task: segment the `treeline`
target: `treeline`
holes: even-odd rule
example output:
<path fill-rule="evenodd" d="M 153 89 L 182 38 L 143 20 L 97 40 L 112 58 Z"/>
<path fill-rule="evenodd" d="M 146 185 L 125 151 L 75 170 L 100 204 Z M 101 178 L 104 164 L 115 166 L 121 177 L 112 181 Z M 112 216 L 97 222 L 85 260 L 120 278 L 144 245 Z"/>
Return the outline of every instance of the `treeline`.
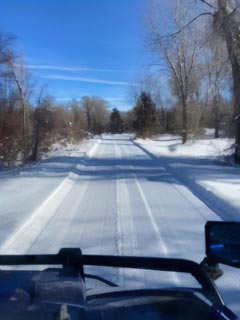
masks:
<path fill-rule="evenodd" d="M 98 97 L 84 97 L 79 101 L 74 100 L 66 104 L 62 105 L 56 102 L 52 97 L 46 96 L 40 96 L 37 104 L 32 103 L 31 100 L 24 100 L 24 106 L 21 102 L 17 89 L 13 87 L 11 93 L 7 96 L 1 93 L 0 98 L 0 153 L 1 157 L 0 162 L 0 166 L 8 166 L 35 160 L 39 159 L 43 153 L 47 152 L 50 146 L 57 141 L 61 141 L 64 143 L 77 143 L 84 138 L 91 134 L 99 134 L 108 130 L 109 124 L 108 102 Z"/>
<path fill-rule="evenodd" d="M 204 134 L 205 128 L 211 128 L 213 133 L 213 137 L 217 138 L 222 137 L 234 137 L 235 131 L 233 119 L 234 115 L 232 103 L 232 100 L 229 100 L 223 97 L 218 97 L 217 107 L 214 101 L 210 100 L 204 103 L 193 101 L 187 104 L 186 113 L 186 127 L 183 127 L 183 112 L 181 103 L 176 103 L 176 106 L 172 108 L 171 113 L 170 111 L 171 117 L 170 127 L 173 133 L 176 133 L 182 136 L 182 142 L 185 143 L 188 138 L 195 137 L 200 137 Z"/>
<path fill-rule="evenodd" d="M 153 108 L 152 113 L 145 104 L 149 98 L 148 94 L 142 105 L 129 112 L 121 112 L 115 107 L 111 112 L 107 101 L 99 97 L 92 97 L 84 96 L 79 100 L 73 100 L 67 103 L 61 104 L 56 101 L 51 97 L 44 93 L 44 89 L 39 87 L 35 82 L 28 70 L 24 65 L 23 60 L 14 50 L 15 44 L 15 39 L 11 36 L 4 34 L 0 34 L 0 167 L 9 166 L 24 163 L 28 161 L 35 161 L 40 158 L 43 153 L 47 152 L 50 146 L 57 141 L 76 143 L 82 139 L 92 134 L 100 134 L 104 132 L 118 133 L 135 131 L 140 135 L 144 135 L 144 132 L 155 118 L 155 106 L 151 100 L 150 104 Z M 141 106 L 146 111 L 142 115 Z M 151 134 L 152 128 L 148 132 L 147 134 Z M 137 104 L 140 104 L 141 98 Z"/>
<path fill-rule="evenodd" d="M 6 34 L 0 33 L 0 166 L 8 166 L 36 160 L 56 141 L 61 141 L 76 143 L 91 133 L 98 134 L 108 130 L 110 120 L 108 108 L 108 102 L 98 97 L 83 97 L 78 101 L 73 101 L 62 105 L 49 96 L 44 94 L 44 89 L 39 88 L 24 65 L 22 57 L 15 52 L 15 41 L 14 37 Z"/>
<path fill-rule="evenodd" d="M 182 106 L 177 101 L 174 103 L 166 101 L 164 105 L 159 105 L 154 97 L 154 94 L 145 90 L 140 92 L 137 97 L 135 107 L 131 110 L 125 113 L 120 113 L 123 121 L 123 131 L 131 132 L 135 132 L 138 137 L 146 138 L 155 135 L 168 133 L 182 135 Z M 204 135 L 205 128 L 212 128 L 215 133 L 215 137 L 234 137 L 234 128 L 232 124 L 233 110 L 232 101 L 223 98 L 219 98 L 218 105 L 218 117 L 217 130 L 216 127 L 216 118 L 211 100 L 204 104 L 193 102 L 188 105 L 187 112 L 188 133 L 188 137 L 198 137 Z"/>

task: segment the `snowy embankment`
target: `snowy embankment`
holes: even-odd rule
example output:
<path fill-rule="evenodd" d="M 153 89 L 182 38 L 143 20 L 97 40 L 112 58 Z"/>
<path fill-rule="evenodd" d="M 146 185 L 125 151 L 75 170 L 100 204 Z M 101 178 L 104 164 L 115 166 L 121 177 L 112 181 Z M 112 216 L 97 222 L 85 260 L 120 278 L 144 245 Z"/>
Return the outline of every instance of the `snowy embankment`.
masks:
<path fill-rule="evenodd" d="M 92 139 L 83 139 L 81 142 L 77 143 L 72 143 L 64 141 L 64 140 L 60 142 L 57 142 L 51 145 L 50 150 L 46 153 L 42 155 L 42 160 L 45 160 L 52 157 L 68 155 L 67 156 L 77 152 L 79 154 L 77 155 L 87 156 L 92 147 L 94 146 L 100 137 L 96 136 Z"/>
<path fill-rule="evenodd" d="M 240 167 L 235 165 L 231 162 L 224 161 L 228 157 L 233 153 L 233 148 L 234 140 L 227 138 L 214 139 L 210 138 L 204 139 L 190 140 L 182 146 L 180 137 L 172 135 L 163 135 L 152 139 L 137 139 L 136 143 L 157 158 L 162 159 L 174 173 L 176 177 L 185 182 L 193 192 L 201 193 L 202 196 L 207 204 L 212 203 L 219 205 L 215 207 L 215 211 L 227 211 L 231 210 L 231 215 L 229 215 L 229 220 L 240 220 Z"/>
<path fill-rule="evenodd" d="M 228 138 L 224 138 L 216 139 L 210 138 L 206 139 L 191 139 L 187 141 L 184 145 L 181 142 L 181 137 L 174 135 L 165 134 L 158 137 L 151 139 L 141 140 L 143 139 L 137 139 L 137 142 L 146 147 L 151 152 L 157 156 L 179 157 L 186 158 L 198 157 L 203 158 L 211 158 L 213 157 L 218 158 L 222 158 L 226 156 L 232 154 L 233 150 L 232 146 L 235 140 Z"/>

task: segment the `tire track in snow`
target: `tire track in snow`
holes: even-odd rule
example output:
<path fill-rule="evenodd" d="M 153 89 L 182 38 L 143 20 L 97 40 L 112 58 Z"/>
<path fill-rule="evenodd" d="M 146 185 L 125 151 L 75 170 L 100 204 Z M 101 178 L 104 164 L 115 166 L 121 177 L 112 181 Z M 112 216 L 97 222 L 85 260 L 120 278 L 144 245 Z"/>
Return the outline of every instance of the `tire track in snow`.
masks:
<path fill-rule="evenodd" d="M 147 199 L 140 184 L 140 181 L 136 174 L 132 174 L 129 176 L 129 180 L 126 185 L 128 190 L 127 189 L 127 194 L 131 195 L 131 199 L 135 199 L 136 207 L 131 200 L 131 205 L 129 205 L 133 223 L 136 229 L 135 236 L 137 240 L 137 245 L 141 256 L 145 256 L 145 248 L 148 247 L 147 254 L 149 256 L 148 240 L 153 241 L 153 237 L 155 239 L 154 244 L 154 252 L 157 251 L 160 256 L 168 256 L 168 250 L 164 240 L 159 229 Z M 146 286 L 149 284 L 158 286 L 162 284 L 169 286 L 174 284 L 177 285 L 179 284 L 179 279 L 176 273 L 156 272 L 150 272 L 144 271 L 144 275 L 142 279 Z M 130 159 L 134 161 L 133 155 L 129 153 L 129 148 L 126 146 L 121 146 L 125 158 Z M 136 146 L 136 154 L 142 159 L 143 153 Z M 132 166 L 129 166 L 132 170 L 137 169 Z M 145 222 L 141 228 L 141 221 Z M 138 193 L 138 197 L 134 196 Z"/>
<path fill-rule="evenodd" d="M 157 245 L 160 253 L 166 255 L 168 254 L 168 251 L 166 246 L 161 236 L 160 231 L 154 217 L 152 213 L 152 211 L 146 198 L 137 176 L 137 174 L 133 173 L 131 176 L 136 185 L 138 191 L 140 196 L 141 201 L 143 202 L 143 206 L 145 207 L 145 212 L 147 213 L 148 219 L 150 222 L 153 230 L 159 240 Z M 134 171 L 134 167 L 132 166 L 129 167 Z M 136 149 L 138 149 L 137 146 Z"/>
<path fill-rule="evenodd" d="M 116 222 L 117 246 L 118 247 L 117 252 L 121 255 L 140 255 L 139 247 L 137 241 L 136 234 L 132 218 L 132 214 L 130 204 L 130 197 L 127 186 L 127 180 L 119 175 L 116 178 L 116 203 L 117 201 Z M 124 151 L 121 146 L 117 143 L 115 147 L 116 149 L 116 154 L 119 159 L 121 159 L 125 157 Z"/>
<path fill-rule="evenodd" d="M 0 248 L 0 253 L 17 254 L 15 253 L 21 254 L 26 253 L 32 246 L 36 241 L 39 236 L 54 217 L 72 188 L 74 186 L 77 175 L 71 172 L 70 172 L 67 178 L 64 179 L 60 184 L 35 212 L 12 234 L 5 241 Z M 97 141 L 86 154 L 90 158 L 94 155 L 98 148 L 99 140 Z"/>
<path fill-rule="evenodd" d="M 130 201 L 128 192 L 126 184 L 126 179 L 121 178 L 121 174 L 117 174 L 116 179 L 116 196 L 115 203 L 116 201 L 115 216 L 115 230 L 116 240 L 115 238 L 116 246 L 116 253 L 119 255 L 127 255 L 136 254 L 137 243 L 136 240 L 134 229 L 132 224 L 131 217 L 129 202 Z M 122 159 L 124 154 L 116 140 L 114 143 L 114 153 L 117 159 Z M 128 240 L 124 239 L 124 237 L 127 233 L 128 237 Z M 117 166 L 118 170 L 120 168 Z M 131 237 L 128 236 L 131 234 Z"/>
<path fill-rule="evenodd" d="M 116 214 L 116 232 L 117 254 L 121 255 L 130 256 L 141 256 L 141 251 L 138 245 L 133 220 L 132 214 L 130 206 L 130 199 L 128 190 L 127 185 L 127 180 L 119 176 L 116 179 L 116 199 L 117 203 Z M 136 287 L 142 287 L 141 283 L 146 283 L 146 278 L 143 270 L 131 269 L 127 269 L 119 268 L 119 282 L 121 286 Z M 116 142 L 115 147 L 115 153 L 120 160 L 124 157 L 124 152 L 122 148 Z"/>
<path fill-rule="evenodd" d="M 184 175 L 180 176 L 180 172 L 175 179 L 174 171 L 168 164 L 163 163 L 165 169 L 173 178 L 171 186 L 175 195 L 179 202 L 178 207 L 180 211 L 180 216 L 177 220 L 166 216 L 164 217 L 166 209 L 166 204 L 164 203 L 161 211 L 161 215 L 165 220 L 164 224 L 166 225 L 169 232 L 176 239 L 184 240 L 186 244 L 180 243 L 183 248 L 178 254 L 181 257 L 194 260 L 200 262 L 203 258 L 205 254 L 204 245 L 204 225 L 207 220 L 221 220 L 217 214 L 219 208 L 209 204 L 206 199 L 201 197 L 201 193 L 192 191 L 198 191 L 200 190 L 191 190 L 185 182 Z M 218 287 L 227 305 L 229 305 L 236 313 L 240 314 L 239 300 L 240 296 L 239 292 L 240 284 L 240 277 L 238 271 L 226 266 L 220 266 L 224 271 L 224 276 L 217 280 Z M 188 227 L 194 234 L 194 239 L 189 241 L 186 234 Z M 144 147 L 140 146 L 139 147 L 142 151 L 146 152 L 146 155 L 151 156 L 151 155 Z M 181 226 L 179 229 L 179 221 L 183 226 L 184 224 L 185 233 L 181 232 Z M 186 279 L 188 284 L 192 285 L 192 279 Z M 180 285 L 183 279 L 184 284 L 186 285 L 185 279 L 180 278 Z M 184 220 L 180 222 L 181 215 Z M 154 156 L 151 158 L 156 160 Z M 139 144 L 133 143 L 137 146 Z M 158 159 L 160 165 L 162 164 Z M 196 234 L 202 235 L 201 237 Z"/>
<path fill-rule="evenodd" d="M 74 240 L 71 235 L 71 239 L 66 239 L 67 244 L 75 242 L 81 248 L 84 253 L 101 254 L 107 254 L 114 255 L 117 253 L 116 232 L 116 212 L 117 208 L 116 201 L 116 179 L 109 179 L 104 177 L 104 170 L 109 171 L 109 166 L 102 165 L 102 160 L 108 160 L 111 167 L 111 161 L 115 154 L 115 150 L 113 141 L 104 141 L 104 143 L 100 143 L 100 147 L 95 157 L 96 166 L 92 166 L 93 176 L 89 184 L 88 190 L 81 204 L 81 211 L 84 213 L 85 219 L 80 221 L 78 216 L 74 221 L 76 225 L 79 225 L 77 237 Z M 98 267 L 97 270 L 97 274 L 101 275 L 106 278 L 115 282 L 119 283 L 119 277 L 118 270 L 115 268 Z M 96 268 L 87 265 L 86 270 L 89 273 L 96 273 Z M 94 284 L 95 288 L 103 285 L 95 281 Z M 90 284 L 91 287 L 93 281 Z"/>
<path fill-rule="evenodd" d="M 143 256 L 136 237 L 136 233 L 135 229 L 131 210 L 129 205 L 130 201 L 127 185 L 127 181 L 124 179 L 117 179 L 117 198 L 118 208 L 117 212 L 118 216 L 118 232 L 119 254 L 125 256 Z M 119 275 L 121 284 L 127 286 L 141 287 L 143 283 L 147 283 L 147 279 L 144 270 L 132 269 L 120 269 Z"/>
<path fill-rule="evenodd" d="M 153 232 L 150 233 L 152 238 L 154 234 L 154 238 L 158 241 L 155 242 L 154 251 L 157 251 L 159 256 L 169 258 L 169 252 L 168 247 L 165 240 L 162 235 L 161 229 L 159 228 L 151 208 L 142 188 L 139 180 L 135 174 L 134 175 L 134 181 L 140 196 L 140 198 L 143 204 L 144 209 L 145 207 L 144 214 L 148 215 L 148 220 L 150 223 L 151 228 Z M 165 273 L 165 277 L 163 271 L 163 282 L 172 284 L 170 285 L 172 286 L 173 284 L 178 285 L 179 285 L 180 281 L 179 280 L 179 276 L 174 272 L 169 273 Z M 159 277 L 154 271 L 150 277 L 154 281 L 159 282 Z M 145 233 L 147 230 L 148 234 L 150 234 L 149 230 L 145 229 Z M 162 228 L 166 228 L 166 225 L 163 225 Z"/>
<path fill-rule="evenodd" d="M 191 258 L 187 253 L 187 248 L 181 245 L 181 238 L 174 228 L 174 220 L 171 221 L 171 218 L 165 216 L 165 209 L 163 208 L 168 208 L 169 204 L 164 206 L 162 202 L 164 202 L 169 197 L 164 196 L 162 200 L 159 194 L 163 193 L 167 195 L 172 193 L 172 201 L 174 202 L 176 190 L 174 185 L 171 183 L 167 183 L 159 181 L 153 181 L 146 179 L 138 178 L 137 174 L 134 174 L 134 179 L 136 186 L 144 204 L 147 213 L 152 225 L 155 234 L 155 238 L 159 240 L 156 241 L 156 247 L 161 256 L 172 257 L 171 252 L 173 248 L 177 249 L 177 248 L 181 249 L 180 252 L 186 252 L 186 258 Z M 167 274 L 166 280 L 172 284 L 180 285 L 182 283 L 190 282 L 195 285 L 196 283 L 191 277 L 187 277 L 176 273 Z M 165 168 L 159 166 L 159 170 L 164 171 L 164 176 L 168 173 Z M 139 151 L 141 155 L 145 153 L 136 145 L 135 146 Z M 151 162 L 151 158 L 147 155 L 146 156 Z M 186 205 L 186 200 L 184 204 Z M 169 234 L 171 236 L 169 239 Z M 156 195 L 156 199 L 154 198 Z M 157 275 L 156 280 L 157 282 Z"/>
<path fill-rule="evenodd" d="M 121 235 L 122 233 L 120 221 L 120 216 L 121 204 L 119 201 L 119 181 L 117 176 L 116 178 L 116 190 L 115 209 L 115 236 L 116 254 L 118 255 L 122 255 L 123 253 L 122 246 L 122 242 Z M 121 156 L 121 153 L 117 145 L 116 140 L 114 143 L 114 155 L 118 158 L 122 157 Z"/>
<path fill-rule="evenodd" d="M 173 173 L 164 164 L 164 169 L 169 175 L 170 179 L 163 189 L 158 182 L 151 186 L 152 191 L 149 196 L 149 200 L 151 200 L 151 208 L 158 207 L 159 213 L 156 214 L 161 220 L 169 231 L 172 236 L 170 240 L 170 248 L 173 253 L 173 256 L 182 257 L 188 259 L 192 259 L 198 262 L 202 260 L 205 254 L 204 245 L 205 244 L 204 237 L 204 227 L 207 220 L 219 220 L 219 218 L 209 207 L 192 193 L 186 186 L 176 179 Z M 186 233 L 190 232 L 188 236 L 192 237 L 191 233 L 193 230 L 193 226 L 196 226 L 193 241 L 187 241 Z M 143 185 L 143 189 L 148 190 L 150 189 L 150 181 Z M 166 197 L 159 198 L 159 194 L 163 192 L 165 190 Z M 142 146 L 138 147 L 149 157 L 149 155 Z M 181 230 L 184 224 L 185 233 Z M 179 214 L 175 214 L 178 209 Z M 167 208 L 171 211 L 166 212 Z M 172 248 L 176 247 L 175 252 Z M 164 229 L 164 237 L 166 233 Z M 139 144 L 133 143 L 137 146 Z M 158 161 L 160 166 L 162 164 Z M 169 197 L 166 195 L 172 195 Z M 168 201 L 172 201 L 169 204 Z"/>
<path fill-rule="evenodd" d="M 55 190 L 35 212 L 6 240 L 0 248 L 0 252 L 3 253 L 5 252 L 22 254 L 26 252 L 29 248 L 36 237 L 48 223 L 54 215 L 66 196 L 69 192 L 73 186 L 73 182 L 67 177 Z"/>
<path fill-rule="evenodd" d="M 60 207 L 58 209 L 56 213 L 49 222 L 47 226 L 45 227 L 34 241 L 31 246 L 28 250 L 28 253 L 34 253 L 38 252 L 45 253 L 55 253 L 59 251 L 59 249 L 66 246 L 64 239 L 67 238 L 70 233 L 73 233 L 73 227 L 76 217 L 79 213 L 79 207 L 81 203 L 84 198 L 86 193 L 89 186 L 89 180 L 85 181 L 79 180 L 79 182 L 76 182 L 69 193 L 66 196 Z M 55 237 L 52 242 L 52 233 Z"/>
<path fill-rule="evenodd" d="M 102 254 L 116 254 L 115 240 L 113 235 L 108 233 L 114 229 L 115 231 L 114 224 L 115 196 L 116 191 L 115 188 L 115 181 L 102 179 L 101 175 L 104 175 L 104 170 L 99 166 L 92 166 L 93 178 L 90 182 L 88 191 L 81 205 L 81 210 L 86 213 L 86 219 L 80 228 L 77 239 L 77 242 L 83 250 L 87 249 L 88 253 L 97 253 L 102 252 Z M 100 160 L 109 154 L 113 155 L 112 151 L 113 147 L 112 143 L 108 145 L 100 143 L 100 148 L 95 158 Z M 106 245 L 106 241 L 103 240 L 110 235 L 112 236 L 111 240 L 111 244 L 114 243 L 111 247 Z M 99 172 L 100 178 L 98 175 Z"/>
<path fill-rule="evenodd" d="M 135 174 L 133 175 L 135 179 L 134 179 L 138 190 L 143 203 L 152 226 L 155 233 L 159 239 L 157 246 L 159 250 L 160 253 L 164 255 L 168 255 L 168 251 L 166 246 L 161 236 L 160 231 L 154 217 L 153 216 L 152 211 L 150 208 L 150 207 L 139 182 L 136 175 Z"/>

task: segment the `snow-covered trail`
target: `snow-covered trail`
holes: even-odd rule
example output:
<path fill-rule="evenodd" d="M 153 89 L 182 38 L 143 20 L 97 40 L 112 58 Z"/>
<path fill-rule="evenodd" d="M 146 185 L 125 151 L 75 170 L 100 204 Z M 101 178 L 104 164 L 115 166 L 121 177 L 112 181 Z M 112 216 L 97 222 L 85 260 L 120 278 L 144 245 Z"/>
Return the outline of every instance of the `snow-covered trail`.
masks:
<path fill-rule="evenodd" d="M 95 254 L 111 254 L 183 258 L 190 259 L 200 262 L 204 256 L 204 226 L 207 220 L 219 220 L 220 218 L 172 175 L 160 161 L 154 160 L 126 136 L 104 136 L 97 141 L 87 156 L 83 157 L 75 153 L 69 155 L 59 156 L 58 160 L 48 161 L 48 173 L 51 192 L 47 198 L 42 193 L 49 193 L 46 186 L 33 194 L 40 198 L 45 199 L 32 213 L 22 217 L 22 223 L 16 228 L 11 227 L 6 235 L 4 222 L 4 216 L 0 216 L 1 222 L 0 229 L 6 236 L 2 238 L 1 253 L 55 253 L 62 247 L 80 247 L 84 253 Z M 121 280 L 125 285 L 124 278 L 129 283 L 136 283 L 138 276 L 143 283 L 156 284 L 160 282 L 167 285 L 176 285 L 191 281 L 173 273 L 153 273 L 134 270 L 130 271 L 102 270 L 102 274 L 108 274 L 114 280 Z M 240 309 L 238 305 L 240 300 L 240 271 L 226 272 L 225 278 L 218 280 L 227 302 L 240 314 Z M 3 198 L 7 191 L 3 183 L 0 187 L 4 191 L 0 196 L 0 201 L 9 201 L 6 205 L 10 207 L 10 197 Z M 28 204 L 27 194 L 19 196 L 22 202 Z M 39 177 L 32 177 L 26 174 L 28 180 L 34 179 L 38 182 Z M 32 185 L 25 184 L 22 188 L 31 190 Z M 61 177 L 51 177 L 52 172 L 59 173 Z M 19 210 L 12 205 L 16 218 Z M 17 195 L 12 195 L 11 201 L 13 204 Z M 55 183 L 55 189 L 51 183 Z"/>

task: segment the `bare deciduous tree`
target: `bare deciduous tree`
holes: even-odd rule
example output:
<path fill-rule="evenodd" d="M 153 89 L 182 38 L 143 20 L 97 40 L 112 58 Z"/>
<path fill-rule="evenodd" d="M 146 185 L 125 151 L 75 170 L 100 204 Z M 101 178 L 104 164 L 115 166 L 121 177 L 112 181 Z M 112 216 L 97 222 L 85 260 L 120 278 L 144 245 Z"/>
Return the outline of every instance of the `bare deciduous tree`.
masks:
<path fill-rule="evenodd" d="M 93 133 L 102 133 L 104 130 L 109 121 L 108 105 L 107 101 L 104 100 L 98 97 L 83 97 L 81 101 L 81 106 L 84 111 L 86 115 L 87 121 L 87 130 Z"/>
<path fill-rule="evenodd" d="M 212 16 L 212 29 L 225 41 L 229 59 L 231 64 L 233 88 L 234 121 L 235 125 L 235 140 L 236 144 L 235 155 L 235 159 L 240 162 L 240 38 L 239 34 L 240 24 L 240 0 L 195 0 L 195 3 L 203 3 L 208 10 L 208 12 L 201 12 L 187 22 L 176 31 L 168 36 L 175 36 L 180 34 L 187 29 L 192 25 L 198 23 L 200 17 L 207 16 Z"/>
<path fill-rule="evenodd" d="M 69 109 L 71 110 L 72 116 L 71 120 L 72 126 L 72 137 L 74 142 L 79 141 L 84 136 L 86 131 L 87 131 L 87 126 L 86 115 L 84 111 L 82 110 L 81 105 L 79 102 L 80 101 L 72 100 L 69 105 Z"/>
<path fill-rule="evenodd" d="M 28 143 L 30 132 L 29 124 L 28 105 L 29 107 L 28 101 L 32 93 L 33 85 L 30 81 L 30 75 L 28 71 L 23 64 L 16 64 L 16 59 L 13 54 L 12 57 L 8 60 L 7 64 L 9 72 L 10 78 L 15 84 L 17 89 L 19 101 L 22 109 L 22 128 L 23 158 L 24 162 L 28 156 Z"/>
<path fill-rule="evenodd" d="M 197 37 L 197 31 L 193 28 L 186 28 L 181 33 L 177 34 L 173 37 L 165 37 L 162 32 L 158 27 L 156 22 L 152 21 L 151 20 L 150 40 L 153 53 L 158 55 L 165 60 L 168 67 L 171 72 L 171 77 L 170 82 L 172 91 L 178 98 L 182 108 L 182 144 L 187 141 L 188 126 L 187 119 L 187 112 L 189 97 L 197 84 L 196 82 L 197 78 L 195 76 L 197 59 L 199 47 L 199 37 Z M 176 29 L 180 29 L 182 24 L 183 14 L 177 7 L 172 21 Z"/>
<path fill-rule="evenodd" d="M 219 138 L 220 122 L 221 121 L 220 106 L 223 92 L 228 88 L 229 78 L 230 74 L 229 62 L 227 54 L 225 44 L 218 40 L 213 37 L 206 44 L 206 52 L 205 56 L 203 69 L 205 69 L 205 75 L 203 78 L 205 89 L 206 95 L 211 101 L 214 118 L 214 128 L 215 132 L 214 134 L 215 138 Z"/>

